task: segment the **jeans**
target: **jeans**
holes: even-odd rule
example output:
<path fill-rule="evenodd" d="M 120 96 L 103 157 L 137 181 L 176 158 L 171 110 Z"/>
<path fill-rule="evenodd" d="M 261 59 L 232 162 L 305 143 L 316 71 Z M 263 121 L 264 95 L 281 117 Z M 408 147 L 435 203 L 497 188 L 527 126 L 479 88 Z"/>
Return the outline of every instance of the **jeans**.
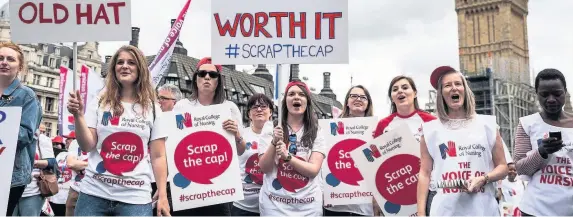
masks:
<path fill-rule="evenodd" d="M 6 213 L 6 216 L 12 216 L 13 212 L 17 205 L 20 200 L 21 196 L 22 196 L 26 186 L 21 186 L 17 187 L 12 187 L 10 188 L 10 192 L 8 202 Z"/>
<path fill-rule="evenodd" d="M 33 195 L 35 196 L 26 197 L 22 197 L 13 212 L 13 216 L 40 216 L 44 202 L 44 198 L 43 198 L 39 195 Z"/>
<path fill-rule="evenodd" d="M 430 216 L 431 205 L 434 197 L 437 193 L 436 191 L 429 191 L 427 196 L 426 207 L 426 216 Z"/>
<path fill-rule="evenodd" d="M 152 216 L 152 203 L 144 204 L 129 204 L 121 202 L 104 199 L 99 197 L 93 196 L 86 194 L 80 192 L 75 211 L 74 215 L 77 216 Z"/>

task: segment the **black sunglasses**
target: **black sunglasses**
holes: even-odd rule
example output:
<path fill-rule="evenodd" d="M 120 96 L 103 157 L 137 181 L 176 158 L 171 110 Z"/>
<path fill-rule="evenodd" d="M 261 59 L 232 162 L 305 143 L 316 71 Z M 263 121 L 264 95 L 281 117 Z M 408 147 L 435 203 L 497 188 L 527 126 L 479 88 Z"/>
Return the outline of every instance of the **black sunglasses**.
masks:
<path fill-rule="evenodd" d="M 210 78 L 217 78 L 219 77 L 219 73 L 215 71 L 208 71 L 202 70 L 197 72 L 198 77 L 204 78 L 207 74 L 208 74 Z"/>

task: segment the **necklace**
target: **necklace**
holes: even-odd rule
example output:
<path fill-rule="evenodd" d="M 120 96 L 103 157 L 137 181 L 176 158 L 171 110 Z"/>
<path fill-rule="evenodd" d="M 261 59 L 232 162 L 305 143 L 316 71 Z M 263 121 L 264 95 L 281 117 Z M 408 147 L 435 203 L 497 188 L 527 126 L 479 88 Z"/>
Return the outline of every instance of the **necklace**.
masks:
<path fill-rule="evenodd" d="M 448 129 L 452 130 L 456 130 L 467 127 L 472 120 L 473 119 L 450 119 L 441 123 Z"/>

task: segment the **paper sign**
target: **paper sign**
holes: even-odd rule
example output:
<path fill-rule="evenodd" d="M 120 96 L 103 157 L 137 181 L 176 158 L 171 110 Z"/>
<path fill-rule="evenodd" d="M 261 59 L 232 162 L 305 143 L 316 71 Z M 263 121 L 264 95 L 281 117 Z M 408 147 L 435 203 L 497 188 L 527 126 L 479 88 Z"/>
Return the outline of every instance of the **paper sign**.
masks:
<path fill-rule="evenodd" d="M 168 158 L 169 176 L 168 180 L 172 183 L 171 191 L 173 200 L 173 210 L 176 211 L 240 200 L 244 199 L 239 167 L 236 146 L 234 137 L 222 128 L 224 121 L 231 118 L 231 108 L 225 104 L 202 107 L 182 107 L 165 114 L 167 118 L 166 125 L 170 133 L 166 143 L 166 149 Z"/>
<path fill-rule="evenodd" d="M 131 40 L 131 0 L 17 0 L 10 0 L 9 4 L 10 10 L 10 21 L 11 39 L 17 43 L 46 43 L 69 42 L 102 41 L 127 41 Z"/>
<path fill-rule="evenodd" d="M 0 168 L 0 174 L 5 174 L 0 177 L 0 192 L 4 192 L 0 197 L 0 213 L 6 213 L 11 185 L 11 181 L 16 150 L 19 131 L 20 127 L 21 113 L 22 107 L 0 107 L 0 129 L 0 161 L 2 165 Z"/>
<path fill-rule="evenodd" d="M 324 182 L 324 205 L 331 205 L 368 204 L 372 204 L 372 192 L 370 191 L 358 169 L 354 166 L 354 162 L 350 155 L 351 151 L 364 145 L 368 141 L 372 140 L 372 133 L 378 121 L 378 117 L 366 117 L 362 118 L 322 119 L 319 121 L 321 132 L 325 136 L 327 147 L 327 157 L 324 162 L 322 168 L 322 175 Z"/>
<path fill-rule="evenodd" d="M 279 1 L 257 0 L 212 0 L 211 5 L 211 49 L 213 62 L 219 64 L 347 64 L 349 59 L 348 42 L 348 0 L 299 0 Z"/>
<path fill-rule="evenodd" d="M 502 217 L 511 216 L 521 216 L 521 212 L 515 204 L 504 202 L 500 202 L 499 208 L 500 206 L 500 212 Z"/>
<path fill-rule="evenodd" d="M 351 152 L 351 156 L 374 196 L 385 216 L 391 215 L 406 216 L 411 216 L 417 214 L 417 192 L 418 174 L 420 169 L 419 144 L 415 139 L 407 125 L 405 124 L 388 132 L 365 144 Z"/>

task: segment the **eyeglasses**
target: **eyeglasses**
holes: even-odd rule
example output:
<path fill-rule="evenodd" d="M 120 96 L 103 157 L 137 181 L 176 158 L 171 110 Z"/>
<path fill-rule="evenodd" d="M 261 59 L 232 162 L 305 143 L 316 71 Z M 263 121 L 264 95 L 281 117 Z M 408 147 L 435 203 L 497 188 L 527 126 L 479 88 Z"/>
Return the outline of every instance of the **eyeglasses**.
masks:
<path fill-rule="evenodd" d="M 355 100 L 360 99 L 358 100 L 364 101 L 368 101 L 368 99 L 366 95 L 352 94 L 350 94 L 350 98 L 354 99 Z"/>
<path fill-rule="evenodd" d="M 266 105 L 256 104 L 258 105 L 254 105 L 249 109 L 254 110 L 256 110 L 260 108 L 262 110 L 264 110 L 268 108 L 268 106 Z"/>
<path fill-rule="evenodd" d="M 177 99 L 165 97 L 163 96 L 159 96 L 158 99 L 160 101 L 171 100 L 175 100 Z"/>
<path fill-rule="evenodd" d="M 210 78 L 214 78 L 214 79 L 219 77 L 219 73 L 215 71 L 208 71 L 202 70 L 197 72 L 198 77 L 204 78 L 207 74 L 208 74 Z"/>

